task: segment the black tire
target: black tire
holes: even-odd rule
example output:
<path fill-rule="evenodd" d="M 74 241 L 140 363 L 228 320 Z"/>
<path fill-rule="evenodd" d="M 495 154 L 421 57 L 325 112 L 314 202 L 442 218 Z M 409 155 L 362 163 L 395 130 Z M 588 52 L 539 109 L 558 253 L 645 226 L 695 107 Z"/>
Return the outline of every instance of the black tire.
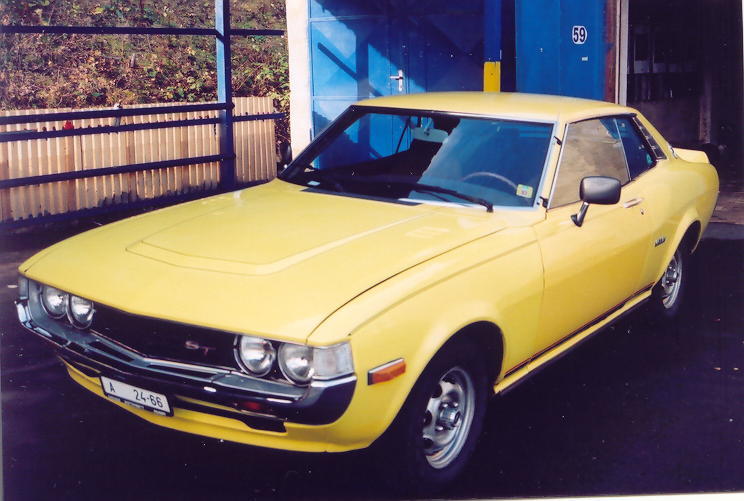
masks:
<path fill-rule="evenodd" d="M 675 320 L 679 318 L 686 290 L 686 284 L 688 280 L 687 271 L 687 262 L 689 256 L 684 247 L 680 246 L 675 252 L 670 262 L 668 263 L 663 275 L 652 291 L 651 308 L 653 314 L 658 318 L 665 320 Z"/>
<path fill-rule="evenodd" d="M 407 495 L 430 496 L 454 480 L 461 473 L 472 454 L 482 429 L 489 393 L 486 365 L 482 352 L 461 341 L 455 341 L 445 346 L 432 360 L 422 373 L 394 422 L 373 447 L 377 463 L 387 484 L 395 490 Z M 439 409 L 438 416 L 431 415 L 434 408 Z M 450 443 L 437 451 L 450 438 Z"/>

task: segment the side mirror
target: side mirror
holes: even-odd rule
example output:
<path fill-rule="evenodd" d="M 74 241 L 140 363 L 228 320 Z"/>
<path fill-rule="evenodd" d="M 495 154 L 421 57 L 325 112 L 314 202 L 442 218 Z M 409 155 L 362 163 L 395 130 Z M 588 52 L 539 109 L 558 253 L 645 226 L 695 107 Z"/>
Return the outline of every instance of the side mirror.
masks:
<path fill-rule="evenodd" d="M 285 169 L 288 164 L 292 162 L 292 149 L 290 144 L 286 142 L 281 142 L 279 145 L 279 163 L 277 167 L 277 172 L 279 173 Z"/>
<path fill-rule="evenodd" d="M 572 221 L 578 226 L 582 226 L 589 206 L 590 204 L 609 205 L 615 204 L 620 200 L 621 190 L 621 185 L 620 181 L 612 177 L 598 176 L 589 176 L 582 179 L 580 186 L 579 192 L 582 204 L 578 213 L 571 216 Z"/>

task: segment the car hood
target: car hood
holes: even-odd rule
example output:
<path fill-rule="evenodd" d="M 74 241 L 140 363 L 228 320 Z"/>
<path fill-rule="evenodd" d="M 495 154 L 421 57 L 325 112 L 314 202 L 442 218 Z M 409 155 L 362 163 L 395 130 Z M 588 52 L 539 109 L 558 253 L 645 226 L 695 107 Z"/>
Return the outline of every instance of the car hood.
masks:
<path fill-rule="evenodd" d="M 265 185 L 184 204 L 126 220 L 91 231 L 55 245 L 20 266 L 22 272 L 31 278 L 127 312 L 237 332 L 252 333 L 282 340 L 304 342 L 321 321 L 351 299 L 392 276 L 458 246 L 502 229 L 505 222 L 497 216 L 472 209 L 402 204 L 324 193 L 276 180 Z"/>

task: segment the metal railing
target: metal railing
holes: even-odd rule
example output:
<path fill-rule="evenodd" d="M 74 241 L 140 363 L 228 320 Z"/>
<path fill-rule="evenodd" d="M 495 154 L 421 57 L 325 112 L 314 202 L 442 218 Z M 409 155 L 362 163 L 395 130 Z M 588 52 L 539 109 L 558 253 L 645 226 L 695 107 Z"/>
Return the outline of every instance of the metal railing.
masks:
<path fill-rule="evenodd" d="M 22 34 L 45 33 L 99 35 L 143 35 L 210 36 L 215 38 L 217 75 L 217 92 L 218 102 L 124 109 L 111 109 L 46 113 L 30 115 L 15 115 L 0 117 L 0 126 L 68 120 L 79 120 L 141 116 L 146 115 L 218 111 L 217 117 L 180 119 L 156 122 L 104 125 L 96 127 L 55 130 L 0 132 L 0 145 L 8 142 L 81 136 L 93 134 L 126 132 L 187 126 L 216 125 L 219 131 L 219 153 L 215 155 L 182 158 L 174 160 L 135 163 L 124 165 L 7 179 L 7 173 L 0 172 L 0 190 L 63 181 L 84 179 L 92 177 L 128 173 L 213 162 L 219 162 L 219 183 L 217 191 L 227 191 L 237 188 L 235 169 L 234 123 L 242 121 L 271 120 L 283 117 L 283 113 L 250 114 L 236 117 L 233 112 L 231 53 L 230 42 L 232 36 L 282 36 L 285 30 L 265 29 L 234 29 L 230 27 L 229 0 L 215 0 L 215 28 L 129 27 L 51 26 L 6 25 L 0 27 L 0 34 Z M 59 214 L 47 215 L 17 220 L 0 220 L 0 230 L 31 224 L 78 218 L 91 213 L 91 208 Z M 161 197 L 147 201 L 141 200 L 137 203 L 151 202 L 148 205 L 163 205 L 181 200 L 183 195 Z M 132 208 L 132 203 L 108 207 L 98 207 L 96 212 L 103 212 L 117 208 Z"/>

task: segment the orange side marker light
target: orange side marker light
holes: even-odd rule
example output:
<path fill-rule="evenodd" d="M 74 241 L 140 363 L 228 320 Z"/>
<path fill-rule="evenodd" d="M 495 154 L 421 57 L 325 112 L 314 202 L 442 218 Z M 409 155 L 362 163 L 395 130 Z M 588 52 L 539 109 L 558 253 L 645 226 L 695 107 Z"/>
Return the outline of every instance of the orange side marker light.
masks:
<path fill-rule="evenodd" d="M 403 358 L 400 358 L 379 366 L 368 371 L 368 385 L 371 385 L 391 380 L 405 373 L 406 368 L 406 364 Z"/>

